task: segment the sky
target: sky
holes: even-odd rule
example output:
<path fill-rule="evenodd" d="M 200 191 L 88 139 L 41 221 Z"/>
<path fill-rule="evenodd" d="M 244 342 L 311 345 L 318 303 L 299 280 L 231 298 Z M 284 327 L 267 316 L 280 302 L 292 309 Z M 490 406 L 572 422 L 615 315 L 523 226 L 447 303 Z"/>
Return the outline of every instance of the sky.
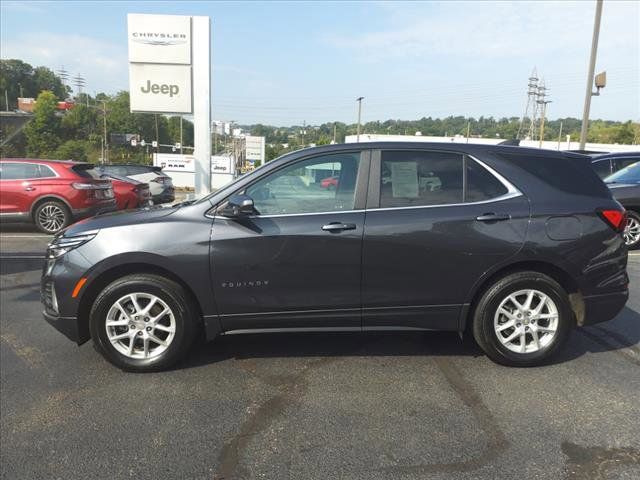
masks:
<path fill-rule="evenodd" d="M 521 117 L 526 101 L 527 79 L 535 67 L 549 90 L 548 118 L 582 117 L 596 0 L 567 1 L 369 2 L 192 2 L 188 1 L 86 2 L 18 2 L 2 0 L 0 7 L 0 58 L 18 58 L 36 66 L 43 65 L 55 70 L 62 68 L 86 78 L 88 91 L 113 93 L 128 88 L 126 13 L 148 13 L 210 16 L 212 24 L 212 118 L 245 124 L 314 125 L 329 121 L 356 122 L 358 97 L 363 95 L 362 122 L 392 119 L 412 120 L 424 117 L 468 116 Z M 592 100 L 591 118 L 640 121 L 640 1 L 604 0 L 596 72 L 607 70 L 607 87 Z"/>

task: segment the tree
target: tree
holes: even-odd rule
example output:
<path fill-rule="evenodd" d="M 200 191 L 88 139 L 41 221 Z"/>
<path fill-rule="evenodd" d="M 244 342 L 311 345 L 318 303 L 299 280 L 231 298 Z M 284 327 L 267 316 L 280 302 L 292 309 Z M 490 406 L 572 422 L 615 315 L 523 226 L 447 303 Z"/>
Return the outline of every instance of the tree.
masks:
<path fill-rule="evenodd" d="M 67 97 L 69 90 L 58 76 L 48 68 L 43 66 L 34 68 L 29 64 L 17 59 L 2 59 L 0 62 L 0 93 L 2 93 L 2 104 L 4 104 L 4 93 L 6 90 L 9 101 L 9 109 L 13 110 L 17 108 L 17 98 L 21 96 L 35 98 L 44 90 L 52 91 L 58 98 L 63 99 Z"/>
<path fill-rule="evenodd" d="M 27 153 L 30 157 L 39 158 L 49 158 L 55 151 L 61 142 L 60 135 L 60 119 L 57 115 L 57 97 L 50 91 L 44 91 L 38 95 L 34 112 L 34 118 L 25 128 L 25 133 L 27 141 Z"/>
<path fill-rule="evenodd" d="M 81 140 L 69 140 L 58 147 L 54 155 L 55 159 L 81 161 L 87 161 L 89 152 L 91 148 L 91 146 L 89 142 Z"/>

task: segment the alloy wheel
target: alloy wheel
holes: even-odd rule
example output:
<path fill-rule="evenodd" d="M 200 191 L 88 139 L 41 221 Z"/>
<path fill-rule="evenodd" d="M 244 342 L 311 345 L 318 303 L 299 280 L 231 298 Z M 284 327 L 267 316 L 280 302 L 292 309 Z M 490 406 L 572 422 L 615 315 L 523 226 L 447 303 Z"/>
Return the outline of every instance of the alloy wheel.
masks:
<path fill-rule="evenodd" d="M 550 297 L 540 291 L 532 289 L 527 289 L 514 292 L 502 300 L 498 307 L 494 317 L 494 329 L 498 339 L 505 348 L 517 353 L 531 353 L 536 352 L 549 345 L 554 338 L 558 329 L 559 315 L 557 306 Z"/>
<path fill-rule="evenodd" d="M 61 206 L 55 205 L 45 205 L 38 213 L 38 224 L 45 230 L 54 233 L 61 229 L 64 225 L 65 221 L 65 213 Z"/>
<path fill-rule="evenodd" d="M 624 239 L 626 246 L 632 246 L 636 244 L 640 241 L 640 221 L 630 215 L 627 220 L 623 234 Z"/>
<path fill-rule="evenodd" d="M 176 330 L 176 323 L 174 315 L 169 306 L 161 299 L 153 294 L 145 293 L 131 293 L 122 297 L 114 303 L 108 311 L 105 326 L 108 339 L 116 350 L 127 357 L 137 359 L 147 359 L 156 357 L 168 349 L 175 336 Z"/>

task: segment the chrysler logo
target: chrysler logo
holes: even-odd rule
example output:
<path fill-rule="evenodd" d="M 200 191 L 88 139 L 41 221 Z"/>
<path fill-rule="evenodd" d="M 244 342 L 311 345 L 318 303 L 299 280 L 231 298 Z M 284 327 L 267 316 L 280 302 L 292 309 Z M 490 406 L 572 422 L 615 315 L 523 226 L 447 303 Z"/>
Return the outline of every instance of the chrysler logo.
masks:
<path fill-rule="evenodd" d="M 159 46 L 166 46 L 186 44 L 188 40 L 186 34 L 174 33 L 160 33 L 138 32 L 132 32 L 132 41 L 143 44 Z"/>

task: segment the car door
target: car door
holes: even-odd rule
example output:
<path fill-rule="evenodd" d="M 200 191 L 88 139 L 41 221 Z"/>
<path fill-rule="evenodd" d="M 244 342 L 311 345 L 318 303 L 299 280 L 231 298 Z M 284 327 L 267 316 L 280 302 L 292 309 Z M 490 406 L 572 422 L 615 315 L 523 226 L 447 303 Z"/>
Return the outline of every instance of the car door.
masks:
<path fill-rule="evenodd" d="M 40 176 L 38 164 L 23 162 L 2 162 L 0 168 L 0 187 L 2 191 L 1 212 L 5 217 L 22 217 L 27 218 L 29 214 L 31 205 L 38 195 L 37 180 Z"/>
<path fill-rule="evenodd" d="M 447 151 L 411 150 L 386 150 L 373 153 L 363 248 L 363 325 L 365 329 L 402 328 L 416 328 L 456 330 L 461 310 L 474 283 L 495 264 L 515 254 L 523 244 L 529 219 L 529 204 L 525 197 L 503 178 L 484 164 L 465 154 Z"/>
<path fill-rule="evenodd" d="M 228 218 L 220 214 L 220 207 L 215 213 L 212 231 L 211 257 L 213 288 L 223 330 L 295 328 L 319 329 L 332 328 L 361 329 L 361 258 L 366 188 L 368 177 L 368 152 L 355 151 L 318 155 L 291 163 L 261 177 L 241 192 L 254 199 L 255 213 L 241 218 Z M 321 180 L 332 175 L 338 175 L 337 188 L 329 189 L 321 187 Z"/>

